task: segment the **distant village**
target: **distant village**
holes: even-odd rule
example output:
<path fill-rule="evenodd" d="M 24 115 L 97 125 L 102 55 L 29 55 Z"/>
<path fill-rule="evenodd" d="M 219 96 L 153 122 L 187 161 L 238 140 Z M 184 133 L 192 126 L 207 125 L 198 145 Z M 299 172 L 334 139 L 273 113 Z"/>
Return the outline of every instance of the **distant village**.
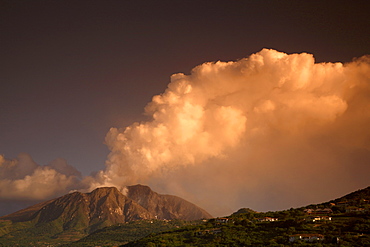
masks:
<path fill-rule="evenodd" d="M 302 209 L 305 216 L 301 219 L 302 221 L 316 223 L 322 223 L 326 221 L 332 221 L 334 217 L 332 217 L 333 211 L 330 207 L 335 207 L 345 214 L 361 214 L 370 212 L 370 201 L 363 199 L 361 203 L 362 207 L 352 206 L 350 202 L 346 201 L 341 201 L 336 203 L 332 202 L 329 205 L 329 207 L 323 208 L 306 208 Z M 313 234 L 303 233 L 301 234 L 293 234 L 289 236 L 289 242 L 296 242 L 300 241 L 307 242 L 317 242 L 321 241 L 325 239 L 324 235 L 319 233 Z M 214 228 L 196 232 L 199 235 L 214 234 L 218 234 L 222 232 L 221 228 Z M 253 221 L 257 223 L 260 222 L 274 222 L 279 221 L 279 218 L 265 216 L 267 217 L 256 218 L 255 217 Z M 212 219 L 217 225 L 227 224 L 233 220 L 226 217 L 222 217 L 218 218 Z M 338 236 L 333 239 L 333 243 L 339 243 L 340 240 Z"/>

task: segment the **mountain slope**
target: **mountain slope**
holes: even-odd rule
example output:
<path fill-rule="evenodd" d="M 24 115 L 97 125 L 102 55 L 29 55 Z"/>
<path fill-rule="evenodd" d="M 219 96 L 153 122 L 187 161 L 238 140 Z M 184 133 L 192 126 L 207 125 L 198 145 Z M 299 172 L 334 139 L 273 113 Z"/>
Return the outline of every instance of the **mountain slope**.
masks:
<path fill-rule="evenodd" d="M 47 239 L 50 238 L 69 241 L 78 239 L 89 233 L 101 228 L 119 223 L 123 223 L 145 219 L 181 219 L 188 220 L 212 217 L 207 212 L 191 203 L 184 200 L 178 197 L 158 194 L 152 191 L 149 187 L 140 185 L 129 186 L 127 195 L 122 194 L 118 189 L 113 187 L 99 188 L 89 193 L 74 192 L 55 199 L 44 202 L 5 216 L 0 217 L 0 236 L 3 235 L 0 239 L 0 245 L 5 241 L 26 235 L 33 237 L 36 242 L 39 237 Z"/>
<path fill-rule="evenodd" d="M 115 187 L 110 188 L 99 188 L 89 193 L 74 192 L 44 203 L 38 204 L 17 212 L 0 218 L 0 220 L 10 220 L 13 222 L 25 222 L 30 221 L 37 226 L 47 223 L 56 222 L 62 227 L 62 230 L 67 230 L 73 228 L 87 230 L 87 232 L 106 226 L 118 223 L 128 222 L 134 220 L 155 218 L 152 214 L 142 207 L 136 202 L 120 193 Z"/>
<path fill-rule="evenodd" d="M 154 215 L 159 219 L 167 219 L 169 220 L 174 219 L 191 220 L 195 220 L 203 218 L 212 218 L 212 216 L 204 210 L 191 203 L 176 196 L 168 195 L 162 195 L 152 191 L 148 186 L 137 185 L 135 186 L 128 186 L 127 196 L 135 201 Z"/>

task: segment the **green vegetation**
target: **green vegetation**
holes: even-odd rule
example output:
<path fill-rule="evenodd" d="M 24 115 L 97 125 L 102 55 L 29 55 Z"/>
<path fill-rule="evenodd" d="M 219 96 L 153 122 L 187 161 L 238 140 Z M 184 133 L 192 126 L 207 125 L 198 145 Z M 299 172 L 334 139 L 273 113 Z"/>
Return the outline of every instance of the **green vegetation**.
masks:
<path fill-rule="evenodd" d="M 341 246 L 370 246 L 370 216 L 368 212 L 358 213 L 342 213 L 330 215 L 331 220 L 320 220 L 313 222 L 308 214 L 304 213 L 304 208 L 274 212 L 260 213 L 246 212 L 248 213 L 237 213 L 227 217 L 228 222 L 224 223 L 220 223 L 213 219 L 202 224 L 189 226 L 156 234 L 152 234 L 145 238 L 123 245 L 127 247 L 142 246 L 249 246 L 338 246 L 337 241 L 337 237 Z M 301 240 L 293 242 L 289 241 L 290 235 L 301 234 L 324 235 L 324 240 L 312 240 L 312 242 Z M 260 221 L 266 217 L 278 218 L 278 221 Z"/>
<path fill-rule="evenodd" d="M 370 246 L 370 187 L 357 191 L 335 200 L 320 204 L 307 206 L 300 208 L 274 212 L 259 213 L 252 210 L 244 208 L 223 220 L 213 219 L 201 224 L 189 226 L 156 234 L 152 234 L 145 238 L 123 245 L 127 247 L 142 246 L 154 247 L 163 246 L 343 246 L 341 247 L 350 246 Z M 315 240 L 314 236 L 321 237 Z M 311 239 L 304 239 L 311 236 Z"/>
<path fill-rule="evenodd" d="M 72 229 L 64 231 L 63 226 L 58 220 L 50 222 L 38 224 L 34 225 L 32 222 L 16 222 L 12 224 L 7 224 L 7 231 L 2 233 L 0 237 L 0 246 L 56 246 L 60 244 L 60 243 L 64 243 L 77 240 L 86 235 L 83 231 L 79 231 L 75 229 Z M 0 228 L 0 229 L 4 230 L 4 227 Z"/>
<path fill-rule="evenodd" d="M 7 233 L 0 237 L 0 246 L 84 246 L 118 246 L 144 237 L 150 234 L 156 233 L 182 227 L 186 225 L 195 224 L 199 224 L 199 221 L 191 221 L 173 220 L 169 221 L 155 220 L 142 220 L 126 223 L 118 224 L 98 230 L 87 236 L 85 232 L 81 230 L 72 229 L 68 230 L 63 230 L 63 227 L 55 221 L 36 225 L 32 227 L 31 223 L 26 224 L 22 223 L 14 223 L 12 224 L 8 221 L 4 221 L 0 222 L 1 229 L 4 231 L 6 229 L 11 228 Z"/>
<path fill-rule="evenodd" d="M 142 220 L 140 221 L 134 221 L 127 223 L 119 224 L 101 229 L 76 242 L 64 245 L 65 247 L 69 246 L 73 247 L 77 246 L 116 246 L 124 244 L 129 242 L 134 241 L 152 234 L 179 228 L 188 225 L 195 224 L 199 224 L 199 221 L 193 221 L 173 220 L 169 221 L 157 220 Z"/>
<path fill-rule="evenodd" d="M 310 246 L 370 246 L 370 186 L 368 188 L 355 192 L 341 198 L 324 203 L 289 210 L 261 213 L 245 208 L 239 210 L 235 213 L 225 218 L 200 221 L 189 221 L 173 220 L 169 221 L 157 220 L 148 220 L 134 221 L 106 227 L 86 236 L 85 223 L 80 220 L 72 221 L 67 225 L 59 218 L 43 223 L 27 222 L 12 222 L 8 220 L 0 220 L 0 246 L 121 246 L 133 247 L 138 246 L 158 247 L 167 246 Z"/>

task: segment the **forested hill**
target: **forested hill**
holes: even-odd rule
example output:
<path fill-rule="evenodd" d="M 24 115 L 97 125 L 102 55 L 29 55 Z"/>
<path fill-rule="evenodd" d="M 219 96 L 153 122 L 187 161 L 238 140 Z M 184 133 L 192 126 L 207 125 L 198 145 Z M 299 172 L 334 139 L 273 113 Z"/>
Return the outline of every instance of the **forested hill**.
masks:
<path fill-rule="evenodd" d="M 370 187 L 354 192 L 340 198 L 323 203 L 310 205 L 305 207 L 280 211 L 259 213 L 247 208 L 241 209 L 228 217 L 212 219 L 200 224 L 181 228 L 149 236 L 143 239 L 123 245 L 128 247 L 137 246 L 339 246 L 370 246 Z"/>
<path fill-rule="evenodd" d="M 350 205 L 355 206 L 364 205 L 369 203 L 370 199 L 370 185 L 369 187 L 356 191 L 342 197 L 335 200 L 333 201 L 336 203 L 341 202 L 345 202 Z"/>

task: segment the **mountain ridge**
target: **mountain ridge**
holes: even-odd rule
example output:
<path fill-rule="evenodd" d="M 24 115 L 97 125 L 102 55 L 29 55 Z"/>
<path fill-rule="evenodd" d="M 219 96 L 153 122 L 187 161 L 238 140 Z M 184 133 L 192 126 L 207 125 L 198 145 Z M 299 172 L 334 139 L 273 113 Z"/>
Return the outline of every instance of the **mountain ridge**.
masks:
<path fill-rule="evenodd" d="M 69 236 L 72 239 L 77 239 L 87 234 L 99 229 L 116 224 L 129 222 L 139 220 L 148 220 L 152 219 L 165 220 L 171 220 L 175 219 L 184 220 L 194 220 L 204 218 L 212 218 L 212 216 L 203 209 L 179 197 L 159 194 L 151 190 L 148 186 L 139 185 L 127 186 L 127 193 L 123 194 L 116 187 L 103 187 L 95 189 L 89 193 L 73 192 L 57 198 L 40 203 L 34 205 L 10 214 L 0 217 L 0 236 L 5 235 L 12 237 L 17 236 L 21 233 L 34 234 L 35 238 L 40 235 L 46 236 L 52 238 L 56 238 Z"/>
<path fill-rule="evenodd" d="M 193 220 L 203 218 L 212 218 L 212 216 L 203 209 L 179 197 L 171 195 L 165 195 L 159 194 L 151 190 L 149 186 L 139 185 L 127 186 L 127 193 L 122 193 L 115 187 L 100 187 L 89 193 L 73 192 L 60 197 L 36 204 L 26 208 L 4 216 L 0 217 L 0 220 L 10 220 L 16 222 L 31 220 L 39 216 L 39 221 L 43 222 L 52 220 L 60 216 L 60 207 L 64 205 L 71 211 L 70 207 L 74 207 L 71 202 L 83 207 L 88 208 L 90 218 L 98 217 L 104 215 L 97 213 L 97 209 L 105 205 L 112 206 L 107 209 L 112 214 L 125 215 L 123 214 L 133 207 L 137 208 L 135 217 L 128 217 L 127 221 L 139 219 L 165 219 L 169 220 L 174 219 Z M 54 218 L 44 218 L 46 217 L 42 210 L 49 211 L 46 209 L 52 209 Z M 184 213 L 184 206 L 194 209 L 196 213 Z M 125 204 L 122 209 L 117 206 Z M 115 206 L 115 210 L 111 209 Z M 66 212 L 70 214 L 72 212 Z"/>
<path fill-rule="evenodd" d="M 90 235 L 76 234 L 77 230 L 73 231 L 69 230 L 61 231 L 47 235 L 55 226 L 49 222 L 34 224 L 35 228 L 21 229 L 17 232 L 6 233 L 6 229 L 12 226 L 9 220 L 0 220 L 0 245 L 9 246 L 19 245 L 28 247 L 30 242 L 35 246 L 49 246 L 55 244 L 67 243 L 67 246 L 117 246 L 123 244 L 130 246 L 144 246 L 156 244 L 161 245 L 169 243 L 165 246 L 182 246 L 185 242 L 194 246 L 233 246 L 242 244 L 246 246 L 291 245 L 290 237 L 300 235 L 313 235 L 324 236 L 324 240 L 318 240 L 328 246 L 337 246 L 337 244 L 329 245 L 334 241 L 340 240 L 345 246 L 367 246 L 370 242 L 370 186 L 329 201 L 281 211 L 258 212 L 248 208 L 242 208 L 231 215 L 221 218 L 214 218 L 207 221 L 191 221 L 151 219 L 116 224 L 94 232 Z M 138 185 L 124 191 L 125 196 L 121 197 L 116 188 L 103 188 L 94 192 L 92 197 L 100 198 L 100 204 L 105 205 L 105 201 L 111 201 L 112 197 L 116 198 L 113 202 L 119 201 L 126 197 L 128 208 L 139 205 L 142 210 L 153 210 L 150 215 L 158 218 L 157 207 L 153 207 L 152 202 L 158 200 L 163 197 L 169 200 L 176 197 L 158 194 L 146 186 Z M 37 218 L 37 208 L 41 209 L 41 203 L 27 209 Z M 75 192 L 74 197 L 86 197 L 85 193 Z M 26 213 L 21 210 L 12 215 L 19 217 Z M 107 206 L 114 211 L 114 203 Z M 99 210 L 91 210 L 101 216 Z M 150 237 L 138 240 L 149 235 Z M 43 229 L 42 225 L 48 227 Z"/>

